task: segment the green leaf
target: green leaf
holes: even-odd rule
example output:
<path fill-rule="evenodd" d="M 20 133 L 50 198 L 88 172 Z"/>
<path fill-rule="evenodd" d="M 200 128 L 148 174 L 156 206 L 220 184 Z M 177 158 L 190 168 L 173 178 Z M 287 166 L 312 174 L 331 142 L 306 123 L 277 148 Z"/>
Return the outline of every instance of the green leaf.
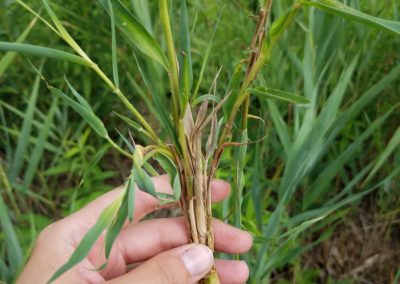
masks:
<path fill-rule="evenodd" d="M 251 94 L 270 99 L 274 99 L 281 100 L 297 104 L 307 104 L 311 102 L 306 98 L 292 93 L 291 93 L 274 89 L 272 89 L 264 87 L 260 87 L 256 88 L 249 88 L 248 91 Z"/>
<path fill-rule="evenodd" d="M 305 6 L 313 6 L 328 13 L 341 16 L 347 19 L 361 23 L 371 27 L 377 28 L 386 31 L 392 32 L 400 36 L 400 22 L 396 21 L 387 20 L 368 15 L 364 13 L 343 4 L 338 1 L 334 0 L 316 0 L 312 1 L 304 0 L 300 0 L 300 3 Z"/>
<path fill-rule="evenodd" d="M 122 203 L 118 210 L 114 219 L 112 223 L 107 230 L 106 236 L 105 239 L 105 253 L 106 259 L 109 259 L 111 253 L 112 247 L 126 220 L 128 216 L 128 215 L 129 193 L 125 187 L 125 191 Z"/>
<path fill-rule="evenodd" d="M 179 145 L 176 130 L 174 129 L 170 115 L 168 114 L 166 110 L 165 105 L 162 104 L 150 81 L 146 74 L 143 70 L 136 56 L 135 57 L 136 63 L 138 67 L 139 71 L 146 86 L 150 93 L 158 113 L 161 119 L 161 123 L 168 133 L 174 145 L 177 146 Z"/>
<path fill-rule="evenodd" d="M 116 115 L 126 123 L 141 134 L 143 134 L 149 138 L 152 139 L 151 135 L 144 129 L 141 125 L 125 116 L 120 114 L 116 112 L 112 112 Z"/>
<path fill-rule="evenodd" d="M 18 238 L 11 221 L 9 213 L 10 212 L 5 203 L 1 195 L 0 196 L 0 222 L 2 230 L 2 234 L 4 234 L 6 245 L 9 265 L 13 273 L 17 273 L 19 269 L 23 263 L 23 255 L 20 244 Z"/>
<path fill-rule="evenodd" d="M 151 178 L 142 168 L 137 168 L 139 169 L 135 169 L 134 173 L 134 177 L 139 188 L 141 190 L 152 195 L 152 196 L 157 197 L 157 196 L 154 184 Z"/>
<path fill-rule="evenodd" d="M 161 154 L 157 154 L 155 158 L 163 169 L 168 174 L 170 183 L 172 187 L 174 195 L 174 201 L 179 200 L 181 193 L 181 188 L 178 171 L 177 171 L 176 167 L 172 161 L 168 157 Z"/>
<path fill-rule="evenodd" d="M 210 40 L 205 51 L 203 59 L 202 64 L 197 82 L 193 93 L 192 100 L 195 100 L 198 94 L 204 75 L 205 70 L 207 65 L 208 59 L 212 49 L 214 37 L 220 22 L 223 11 L 223 10 L 225 6 L 223 6 L 220 13 L 211 35 Z"/>
<path fill-rule="evenodd" d="M 60 96 L 64 101 L 84 118 L 87 123 L 95 130 L 98 135 L 104 138 L 108 137 L 108 133 L 102 121 L 89 109 L 85 107 L 85 104 L 83 105 L 73 100 L 61 91 L 51 86 L 49 86 L 50 91 L 55 95 Z"/>
<path fill-rule="evenodd" d="M 127 187 L 128 195 L 128 217 L 131 223 L 133 221 L 134 215 L 135 194 L 136 187 L 135 186 L 135 181 L 133 172 L 131 172 L 131 175 L 128 181 Z"/>
<path fill-rule="evenodd" d="M 1 78 L 5 71 L 10 65 L 15 57 L 16 53 L 11 51 L 8 52 L 2 57 L 0 61 L 0 78 Z M 20 43 L 24 42 L 26 38 L 32 29 L 35 25 L 37 21 L 38 17 L 35 17 L 28 25 L 26 28 L 18 38 L 16 42 L 16 43 Z"/>
<path fill-rule="evenodd" d="M 239 135 L 240 139 L 241 146 L 236 148 L 235 160 L 236 162 L 234 166 L 235 170 L 234 179 L 232 185 L 232 190 L 234 202 L 234 208 L 233 212 L 234 218 L 234 224 L 237 228 L 241 228 L 242 210 L 243 194 L 243 190 L 245 185 L 245 181 L 244 170 L 246 162 L 245 162 L 247 147 L 248 138 L 248 134 L 247 129 L 243 129 Z"/>
<path fill-rule="evenodd" d="M 132 13 L 123 5 L 121 1 L 117 0 L 98 0 L 109 13 L 110 13 L 107 2 L 110 1 L 114 10 L 114 15 L 116 24 L 130 42 L 131 43 L 142 52 L 155 60 L 159 63 L 167 70 L 169 69 L 169 65 L 168 61 L 159 44 Z"/>
<path fill-rule="evenodd" d="M 398 147 L 400 144 L 400 127 L 398 127 L 395 133 L 387 145 L 385 149 L 378 157 L 376 163 L 366 179 L 367 180 L 363 183 L 365 184 L 372 179 L 372 178 L 387 160 L 394 150 L 398 149 Z"/>
<path fill-rule="evenodd" d="M 192 103 L 192 106 L 198 105 L 200 103 L 206 101 L 204 100 L 213 101 L 217 103 L 217 104 L 221 102 L 221 99 L 216 96 L 212 94 L 208 94 L 197 97 Z"/>
<path fill-rule="evenodd" d="M 96 166 L 106 153 L 110 146 L 108 144 L 104 144 L 100 149 L 96 149 L 96 153 L 86 166 L 82 175 L 82 178 L 80 184 L 82 184 L 85 180 L 87 176 L 94 168 Z"/>
<path fill-rule="evenodd" d="M 190 34 L 187 8 L 186 4 L 186 0 L 181 0 L 181 7 L 180 30 L 180 45 L 181 51 L 179 56 L 180 70 L 180 78 L 181 88 L 184 98 L 182 101 L 182 108 L 184 108 L 189 100 L 190 93 L 193 81 L 192 61 L 191 56 Z"/>
<path fill-rule="evenodd" d="M 240 86 L 242 78 L 242 64 L 238 64 L 235 68 L 234 74 L 231 78 L 225 93 L 225 97 L 229 96 L 226 100 L 223 107 L 224 113 L 226 118 L 229 118 L 232 111 L 232 109 L 237 99 L 238 94 L 238 90 Z"/>
<path fill-rule="evenodd" d="M 50 132 L 51 126 L 53 122 L 54 113 L 55 113 L 58 102 L 58 98 L 55 98 L 53 101 L 47 116 L 46 117 L 43 126 L 40 130 L 38 139 L 36 144 L 29 159 L 29 163 L 25 172 L 23 183 L 23 189 L 26 190 L 31 183 L 34 177 L 40 161 L 43 157 L 44 148 L 48 137 Z"/>
<path fill-rule="evenodd" d="M 315 201 L 319 197 L 323 195 L 329 188 L 333 181 L 338 175 L 343 168 L 345 164 L 349 159 L 353 158 L 354 153 L 362 147 L 363 143 L 367 138 L 376 133 L 376 131 L 386 120 L 392 113 L 394 109 L 394 108 L 387 112 L 376 120 L 362 133 L 358 135 L 354 142 L 350 143 L 346 149 L 339 155 L 337 155 L 337 158 L 331 160 L 329 164 L 325 166 L 323 170 L 321 170 L 318 176 L 313 183 L 309 188 L 306 195 L 303 200 L 303 210 L 309 208 Z"/>
<path fill-rule="evenodd" d="M 91 63 L 91 61 L 87 55 L 76 42 L 64 27 L 61 22 L 58 18 L 55 13 L 52 9 L 48 1 L 49 0 L 42 0 L 43 5 L 54 24 L 59 33 L 57 34 L 60 36 L 65 40 L 70 47 L 89 63 Z"/>
<path fill-rule="evenodd" d="M 92 108 L 91 107 L 87 102 L 73 87 L 67 79 L 65 76 L 64 79 L 66 81 L 67 85 L 68 86 L 72 93 L 76 98 L 82 106 L 86 108 L 92 112 L 93 112 Z"/>
<path fill-rule="evenodd" d="M 108 0 L 108 4 L 110 17 L 111 23 L 112 43 L 112 58 L 113 76 L 114 82 L 117 88 L 119 88 L 119 80 L 118 71 L 117 52 L 116 38 L 115 25 L 115 21 L 114 10 L 110 1 L 111 0 Z"/>
<path fill-rule="evenodd" d="M 176 174 L 172 186 L 175 201 L 179 200 L 181 195 L 181 186 L 180 181 L 179 174 Z"/>
<path fill-rule="evenodd" d="M 33 85 L 28 104 L 24 117 L 24 118 L 18 141 L 17 147 L 13 161 L 10 167 L 8 175 L 11 183 L 14 183 L 19 174 L 24 162 L 26 152 L 27 152 L 29 140 L 31 133 L 32 126 L 36 104 L 38 96 L 40 84 L 40 78 L 41 77 L 37 76 Z"/>
<path fill-rule="evenodd" d="M 102 212 L 99 218 L 96 223 L 87 233 L 83 238 L 67 262 L 55 272 L 48 282 L 49 283 L 54 281 L 74 266 L 82 261 L 88 254 L 100 236 L 103 231 L 110 225 L 113 220 L 116 213 L 120 206 L 121 202 L 121 198 L 118 198 Z"/>
<path fill-rule="evenodd" d="M 90 62 L 79 56 L 66 52 L 54 49 L 41 46 L 26 44 L 16 43 L 4 42 L 0 42 L 0 50 L 5 51 L 12 51 L 20 53 L 25 54 L 42 57 L 56 59 L 69 62 L 86 66 L 90 66 L 91 64 Z"/>
<path fill-rule="evenodd" d="M 155 197 L 157 197 L 156 190 L 153 182 L 151 178 L 143 168 L 142 170 L 142 165 L 143 161 L 139 161 L 144 158 L 137 158 L 141 156 L 139 155 L 136 149 L 134 153 L 133 166 L 133 175 L 137 185 L 139 189 L 150 194 L 151 195 Z"/>

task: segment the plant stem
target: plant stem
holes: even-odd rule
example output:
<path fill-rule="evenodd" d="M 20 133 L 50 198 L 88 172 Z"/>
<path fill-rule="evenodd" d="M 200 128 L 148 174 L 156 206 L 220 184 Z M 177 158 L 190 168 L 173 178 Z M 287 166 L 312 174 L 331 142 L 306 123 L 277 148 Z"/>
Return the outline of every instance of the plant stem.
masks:
<path fill-rule="evenodd" d="M 170 69 L 168 73 L 170 80 L 171 88 L 172 92 L 173 114 L 175 125 L 178 125 L 178 120 L 184 113 L 185 109 L 182 109 L 187 106 L 181 106 L 181 110 L 179 107 L 179 78 L 177 60 L 174 44 L 171 27 L 169 16 L 167 0 L 159 0 L 159 8 L 162 26 L 163 28 L 167 46 L 167 50 L 168 58 L 170 65 Z"/>
<path fill-rule="evenodd" d="M 161 145 L 163 144 L 157 136 L 152 128 L 147 122 L 146 120 L 131 103 L 119 88 L 117 88 L 114 84 L 104 73 L 96 64 L 92 62 L 91 67 L 103 80 L 111 89 L 128 109 L 136 118 L 139 122 L 146 130 L 154 141 Z"/>
<path fill-rule="evenodd" d="M 113 147 L 119 152 L 127 157 L 131 159 L 133 158 L 133 156 L 124 150 L 117 144 L 108 136 L 107 135 L 106 139 L 111 145 Z"/>
<path fill-rule="evenodd" d="M 220 138 L 217 153 L 221 154 L 223 145 L 226 141 L 230 139 L 231 135 L 232 128 L 234 120 L 240 108 L 245 102 L 249 100 L 250 95 L 247 91 L 247 89 L 255 79 L 260 71 L 262 66 L 270 59 L 273 49 L 277 44 L 284 33 L 284 32 L 293 21 L 298 11 L 302 6 L 296 1 L 293 5 L 284 23 L 274 35 L 271 35 L 271 40 L 267 44 L 264 39 L 261 48 L 260 46 L 261 51 L 258 57 L 251 66 L 251 68 L 246 72 L 246 76 L 238 93 L 237 99 L 232 109 L 230 117 L 228 119 Z M 250 104 L 246 103 L 247 107 Z M 269 1 L 265 4 L 268 5 Z"/>

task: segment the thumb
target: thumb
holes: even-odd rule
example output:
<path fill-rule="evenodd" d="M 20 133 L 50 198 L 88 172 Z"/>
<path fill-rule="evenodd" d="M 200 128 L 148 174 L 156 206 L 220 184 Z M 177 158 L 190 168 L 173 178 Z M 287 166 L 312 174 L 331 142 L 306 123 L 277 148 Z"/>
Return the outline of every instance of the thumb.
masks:
<path fill-rule="evenodd" d="M 136 283 L 157 284 L 162 283 L 169 284 L 178 283 L 189 284 L 196 283 L 205 276 L 211 270 L 213 263 L 213 256 L 212 252 L 207 246 L 196 244 L 190 244 L 163 252 L 155 256 L 135 269 L 124 275 L 109 282 L 114 284 L 121 283 Z"/>

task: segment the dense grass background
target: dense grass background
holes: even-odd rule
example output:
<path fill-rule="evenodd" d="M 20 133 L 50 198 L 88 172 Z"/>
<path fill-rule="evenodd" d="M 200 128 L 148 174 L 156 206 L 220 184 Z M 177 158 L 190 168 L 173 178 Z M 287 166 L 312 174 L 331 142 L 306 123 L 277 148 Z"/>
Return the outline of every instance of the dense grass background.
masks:
<path fill-rule="evenodd" d="M 271 87 L 298 93 L 310 98 L 313 103 L 307 108 L 254 98 L 251 102 L 251 113 L 262 118 L 251 121 L 250 138 L 255 141 L 267 135 L 266 139 L 248 146 L 246 178 L 242 210 L 242 226 L 254 234 L 256 243 L 253 250 L 244 257 L 252 269 L 251 283 L 398 283 L 400 276 L 400 210 L 400 150 L 400 117 L 399 104 L 400 82 L 400 39 L 394 35 L 367 28 L 311 9 L 304 9 L 284 37 L 259 81 L 268 83 Z M 97 196 L 120 184 L 129 173 L 130 162 L 108 147 L 73 110 L 52 96 L 31 66 L 42 66 L 44 75 L 51 84 L 65 90 L 64 74 L 93 106 L 97 115 L 104 121 L 110 133 L 118 139 L 117 129 L 127 134 L 126 126 L 112 112 L 125 112 L 116 98 L 89 69 L 60 61 L 0 53 L 0 280 L 12 282 L 29 254 L 38 233 L 48 224 L 69 214 Z M 195 77 L 199 72 L 204 52 L 223 5 L 225 5 L 200 93 L 206 93 L 221 66 L 222 70 L 218 82 L 218 93 L 222 96 L 237 63 L 249 54 L 247 49 L 255 24 L 252 16 L 257 14 L 257 1 L 188 0 L 192 31 L 192 48 Z M 54 9 L 75 39 L 107 74 L 112 75 L 110 25 L 108 16 L 96 1 L 54 1 Z M 15 41 L 26 31 L 25 42 L 70 51 L 67 46 L 40 22 L 32 22 L 33 16 L 13 1 L 0 0 L 0 41 Z M 149 97 L 137 72 L 131 48 L 122 36 L 118 35 L 118 51 L 121 87 L 138 108 L 145 111 L 146 117 L 153 125 L 157 125 Z M 347 4 L 373 15 L 389 19 L 400 20 L 400 6 L 396 1 L 348 0 Z M 226 151 L 218 176 L 231 180 L 236 149 Z M 159 36 L 160 30 L 155 7 L 150 3 L 149 16 L 141 10 L 138 16 Z M 229 200 L 215 210 L 215 215 L 232 222 L 233 200 Z M 274 2 L 273 20 L 283 13 L 293 1 Z M 155 73 L 160 79 L 159 92 L 167 92 L 167 81 L 162 75 Z M 25 1 L 36 11 L 42 11 L 38 1 Z M 138 1 L 124 1 L 132 9 Z M 145 142 L 142 137 L 135 136 L 139 143 Z"/>

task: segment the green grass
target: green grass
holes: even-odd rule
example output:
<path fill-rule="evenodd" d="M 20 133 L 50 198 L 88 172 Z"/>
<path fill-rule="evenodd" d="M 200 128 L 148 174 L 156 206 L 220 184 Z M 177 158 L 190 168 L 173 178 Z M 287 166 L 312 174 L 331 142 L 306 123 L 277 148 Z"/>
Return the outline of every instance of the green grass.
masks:
<path fill-rule="evenodd" d="M 280 40 L 257 82 L 250 104 L 248 133 L 235 132 L 233 141 L 257 141 L 244 147 L 226 149 L 217 176 L 232 181 L 234 190 L 231 198 L 220 207 L 214 207 L 215 215 L 252 232 L 256 242 L 254 249 L 244 257 L 251 269 L 251 283 L 312 283 L 324 282 L 339 283 L 335 277 L 308 270 L 303 255 L 329 241 L 341 225 L 349 223 L 354 215 L 361 214 L 364 200 L 372 196 L 377 207 L 374 212 L 389 224 L 386 228 L 394 234 L 399 228 L 389 223 L 398 217 L 400 156 L 399 103 L 400 81 L 398 24 L 379 22 L 369 18 L 361 20 L 394 32 L 387 33 L 320 12 L 313 8 L 303 8 Z M 121 104 L 113 93 L 118 88 L 123 91 L 116 96 L 128 99 L 136 109 L 147 109 L 143 115 L 161 139 L 178 139 L 162 107 L 171 99 L 165 95 L 170 88 L 168 78 L 162 72 L 172 62 L 162 54 L 168 47 L 168 37 L 164 39 L 156 2 L 144 5 L 148 1 L 123 1 L 144 25 L 146 31 L 136 29 L 134 21 L 123 33 L 114 30 L 123 14 L 118 14 L 118 7 L 109 8 L 108 1 L 84 1 L 53 1 L 51 7 L 66 30 L 68 34 L 58 31 L 73 48 L 68 47 L 48 26 L 17 4 L 6 1 L 0 2 L 0 41 L 24 43 L 42 47 L 15 45 L 13 49 L 27 54 L 23 56 L 10 52 L 0 52 L 0 279 L 12 283 L 28 256 L 37 235 L 47 224 L 80 208 L 90 200 L 124 181 L 131 173 L 130 159 L 124 156 L 128 150 L 123 137 L 128 135 L 125 116 L 132 119 L 130 103 Z M 198 97 L 214 92 L 220 100 L 235 82 L 230 82 L 239 60 L 248 56 L 248 47 L 256 22 L 248 15 L 256 15 L 259 1 L 188 1 L 188 29 L 173 24 L 172 33 L 184 50 L 191 49 L 192 70 L 186 69 L 186 78 L 179 78 L 179 87 L 198 90 Z M 400 7 L 395 2 L 385 5 L 380 1 L 345 1 L 349 5 L 378 17 L 399 21 Z M 129 124 L 136 142 L 143 145 L 155 139 L 149 129 L 138 127 L 137 121 Z M 293 1 L 274 1 L 272 20 L 284 16 Z M 309 101 L 308 105 L 295 105 L 269 99 L 283 94 L 274 90 L 284 90 L 288 100 L 297 102 L 299 95 Z M 38 1 L 25 1 L 51 24 L 53 20 Z M 118 147 L 113 151 L 101 137 L 109 137 Z M 394 276 L 399 277 L 399 268 L 388 262 Z M 176 12 L 172 17 L 178 24 L 185 14 Z M 44 83 L 33 67 L 42 66 L 40 74 L 48 80 Z M 215 89 L 209 89 L 222 66 Z M 388 275 L 380 275 L 380 283 L 389 283 Z M 238 163 L 237 177 L 231 170 L 232 163 Z M 75 92 L 66 102 L 58 98 Z M 131 41 L 139 36 L 147 45 Z M 179 1 L 175 1 L 174 11 L 179 11 Z M 190 32 L 191 42 L 189 47 L 186 37 Z M 159 44 L 153 43 L 149 36 L 154 36 Z M 47 89 L 46 84 L 53 86 L 53 93 Z M 180 69 L 185 70 L 184 59 Z M 110 12 L 109 16 L 101 4 Z"/>

